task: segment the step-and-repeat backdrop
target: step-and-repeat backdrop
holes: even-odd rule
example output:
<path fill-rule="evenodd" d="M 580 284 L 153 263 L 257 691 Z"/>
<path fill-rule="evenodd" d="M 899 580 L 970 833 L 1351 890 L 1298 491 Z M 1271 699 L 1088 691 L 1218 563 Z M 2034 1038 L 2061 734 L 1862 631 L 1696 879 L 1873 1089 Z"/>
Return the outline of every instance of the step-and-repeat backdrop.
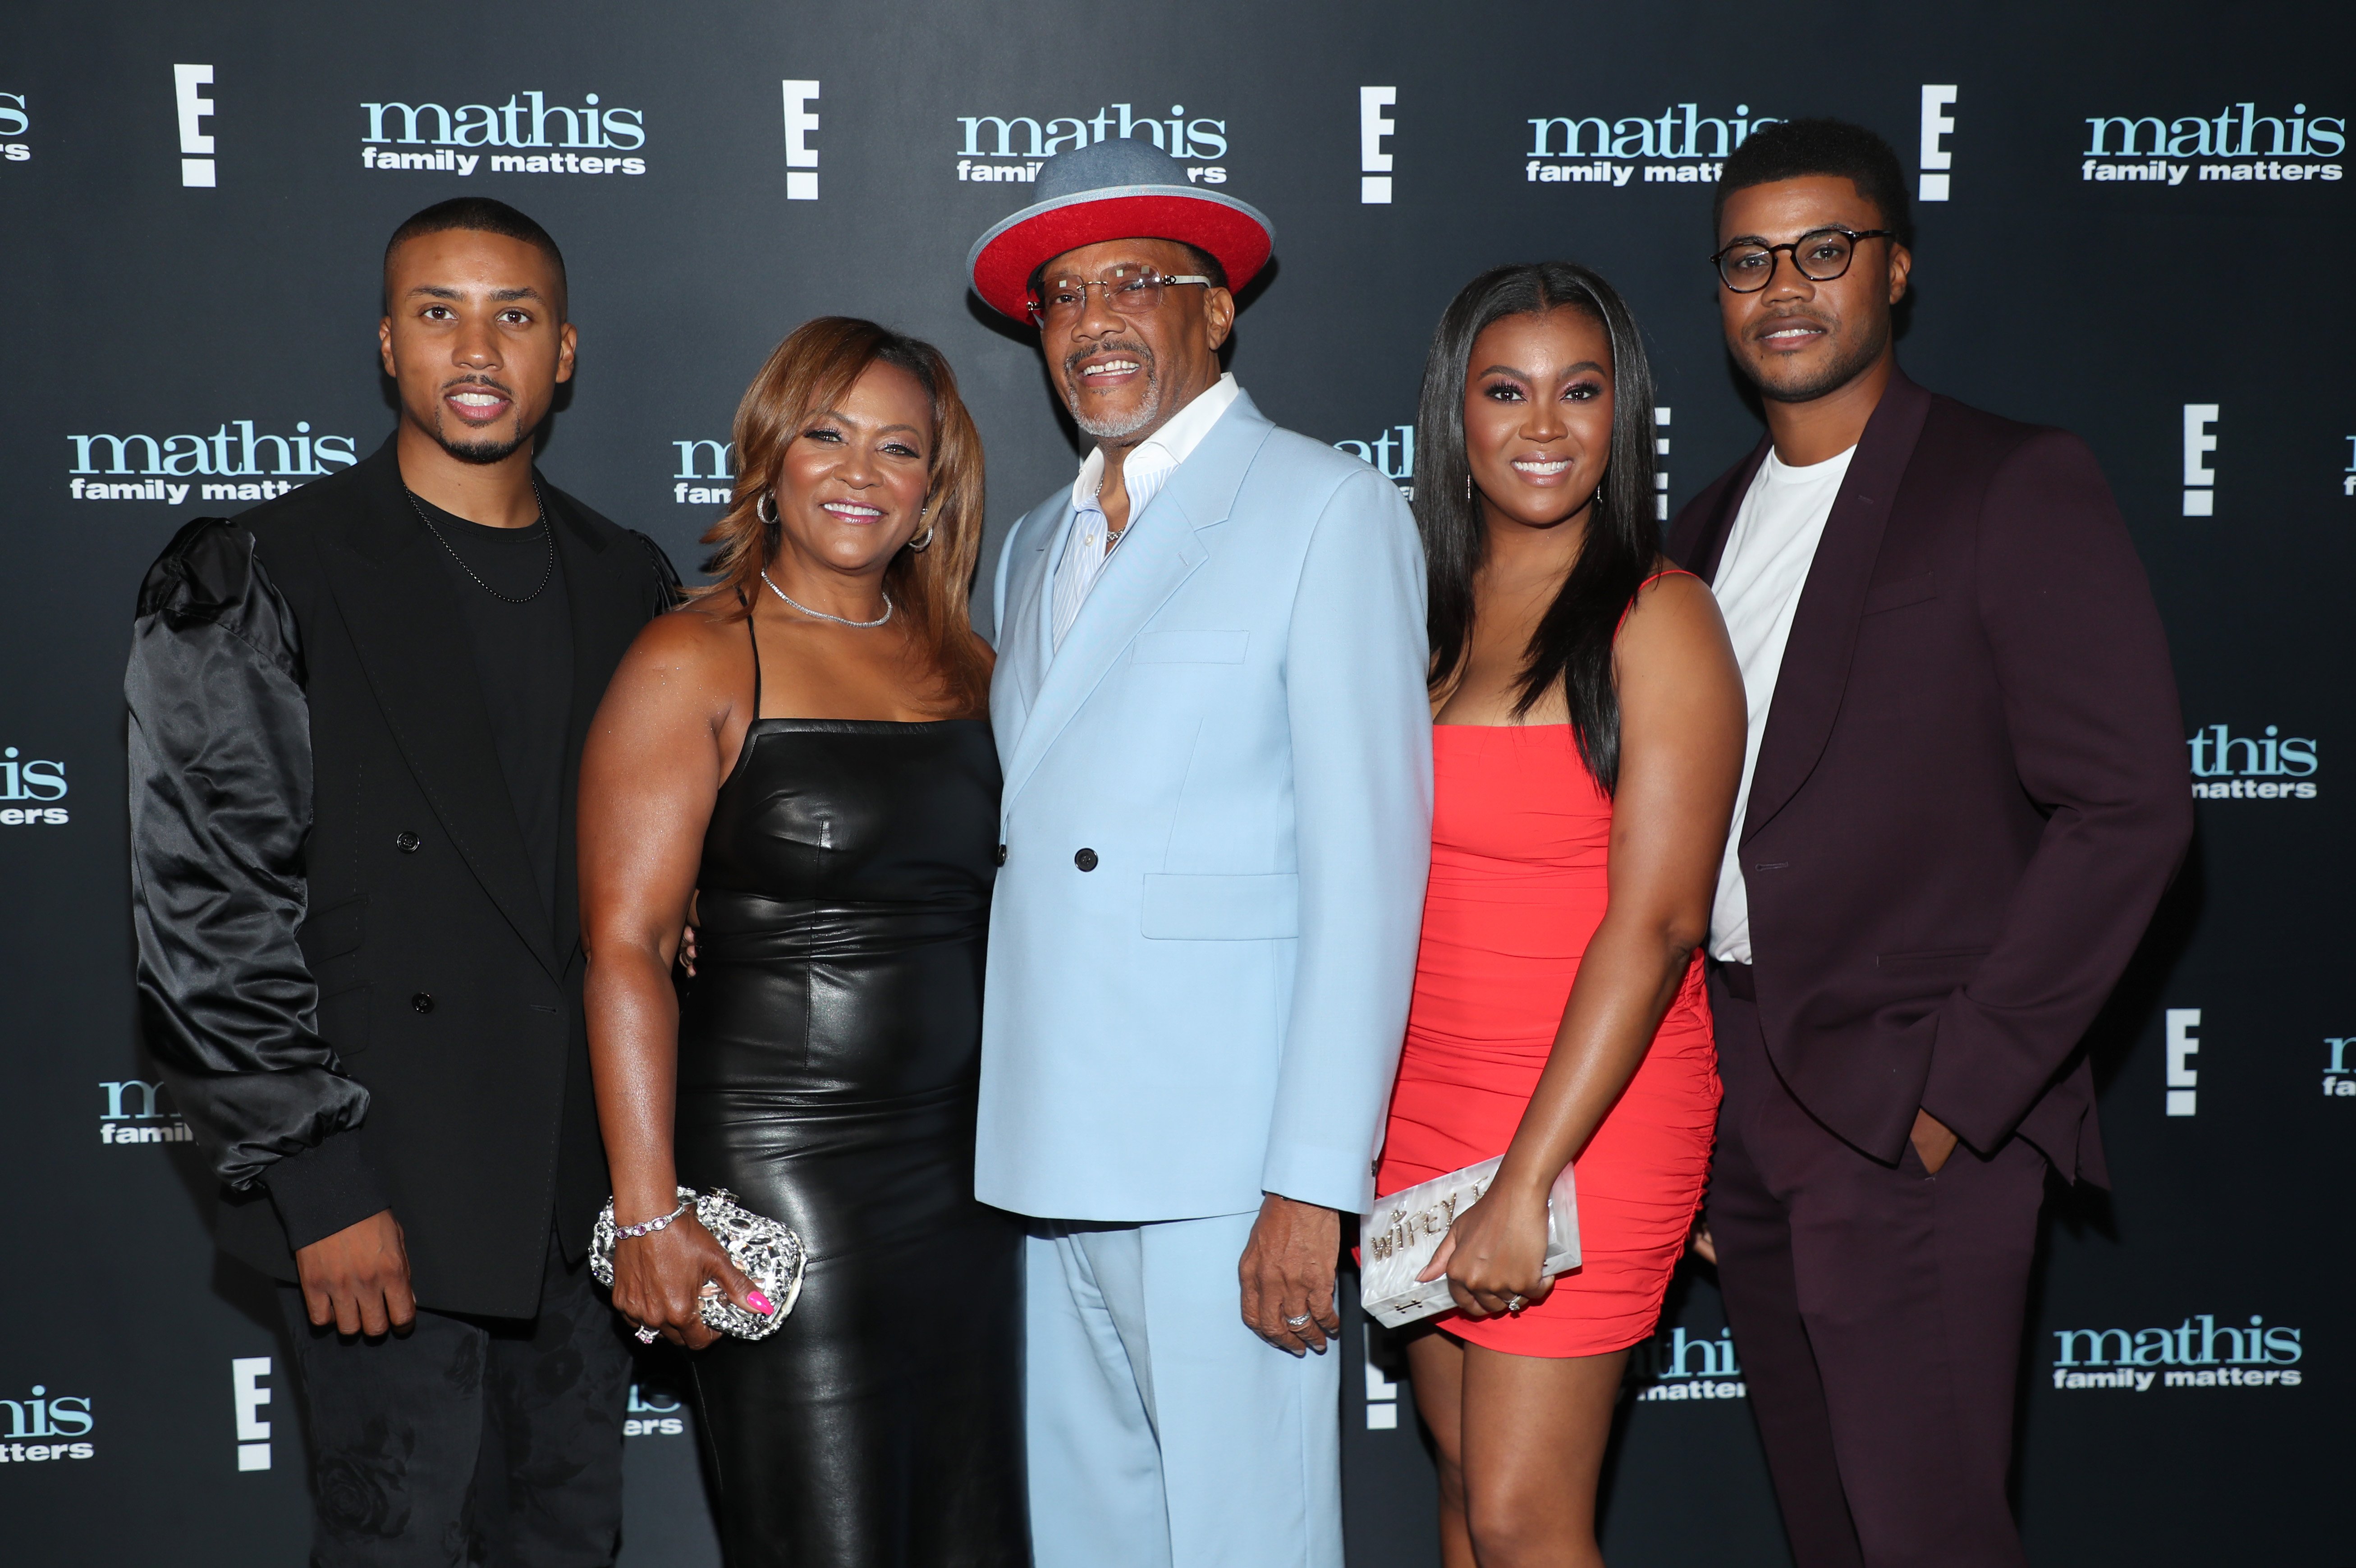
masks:
<path fill-rule="evenodd" d="M 12 11 L 0 35 L 0 246 L 8 278 L 0 447 L 0 1502 L 10 1563 L 236 1566 L 301 1561 L 306 1482 L 294 1391 L 263 1288 L 209 1249 L 205 1169 L 142 1047 L 132 1004 L 120 682 L 137 580 L 188 518 L 233 511 L 355 461 L 391 428 L 392 398 L 375 364 L 380 250 L 401 218 L 444 197 L 496 195 L 541 219 L 568 254 L 582 368 L 546 438 L 546 472 L 691 566 L 731 481 L 730 416 L 744 382 L 783 333 L 819 312 L 869 315 L 937 341 L 956 364 L 986 439 L 997 526 L 1072 476 L 1076 452 L 1029 340 L 969 295 L 959 267 L 979 231 L 1027 201 L 1044 156 L 1107 136 L 1145 137 L 1275 219 L 1280 264 L 1245 303 L 1233 368 L 1270 415 L 1413 484 L 1412 417 L 1427 333 L 1457 286 L 1493 263 L 1562 256 L 1598 266 L 1631 297 L 1657 357 L 1665 516 L 1755 443 L 1762 426 L 1718 343 L 1708 209 L 1721 160 L 1760 124 L 1829 113 L 1877 126 L 1918 179 L 1920 241 L 1901 358 L 1931 388 L 2087 437 L 2121 499 L 2171 632 L 2200 832 L 2190 865 L 2094 1043 L 2117 1189 L 2058 1205 L 2024 1344 L 2019 1503 L 2038 1563 L 2346 1562 L 2349 1152 L 2356 1127 L 2356 983 L 2349 975 L 2345 787 L 2356 485 L 2351 18 L 2345 6 L 1819 5 L 1794 14 L 1727 0 L 1625 7 L 1353 0 L 1044 3 L 420 4 L 379 10 L 104 0 Z M 1605 1543 L 1616 1562 L 1737 1565 L 1786 1562 L 1746 1398 L 1742 1357 L 1708 1271 L 1691 1267 L 1634 1365 L 1608 1483 Z M 1396 1358 L 1355 1327 L 1344 1341 L 1350 1554 L 1364 1568 L 1434 1561 L 1432 1470 Z M 627 1568 L 717 1562 L 675 1365 L 648 1357 L 630 1407 Z"/>

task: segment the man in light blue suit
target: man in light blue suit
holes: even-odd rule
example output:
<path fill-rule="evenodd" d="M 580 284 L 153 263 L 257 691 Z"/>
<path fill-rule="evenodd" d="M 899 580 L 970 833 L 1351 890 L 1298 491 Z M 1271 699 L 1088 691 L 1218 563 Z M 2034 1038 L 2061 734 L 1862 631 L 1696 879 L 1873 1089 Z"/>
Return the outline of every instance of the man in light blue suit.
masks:
<path fill-rule="evenodd" d="M 1076 478 L 1014 524 L 998 565 L 992 717 L 1005 775 L 986 995 L 976 1187 L 982 1200 L 1030 1217 L 1027 1365 L 1033 1530 L 1039 1568 L 1336 1568 L 1342 1563 L 1335 1281 L 1340 1213 L 1364 1210 L 1409 1000 L 1430 843 L 1430 752 L 1422 561 L 1410 515 L 1391 483 L 1363 463 L 1272 424 L 1218 366 L 1240 289 L 1271 253 L 1271 227 L 1248 205 L 1189 184 L 1183 166 L 1140 141 L 1107 140 L 1048 161 L 1029 206 L 986 233 L 969 258 L 975 289 L 994 308 L 1038 326 L 1048 367 L 1075 420 L 1097 443 Z"/>

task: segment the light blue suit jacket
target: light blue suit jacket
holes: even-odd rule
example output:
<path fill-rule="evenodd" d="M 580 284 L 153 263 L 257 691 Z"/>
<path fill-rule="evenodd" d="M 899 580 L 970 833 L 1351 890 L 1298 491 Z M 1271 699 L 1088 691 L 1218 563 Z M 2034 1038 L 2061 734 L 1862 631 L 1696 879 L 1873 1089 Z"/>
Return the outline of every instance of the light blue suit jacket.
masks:
<path fill-rule="evenodd" d="M 1422 560 L 1413 523 L 1394 485 L 1362 462 L 1273 424 L 1239 396 L 1131 525 L 1058 650 L 1052 648 L 1052 582 L 1073 518 L 1066 490 L 1020 519 L 1006 541 L 996 583 L 998 657 L 991 709 L 1005 777 L 988 961 L 976 1188 L 983 1202 L 1034 1217 L 1134 1222 L 1244 1212 L 1270 1192 L 1352 1212 L 1365 1208 L 1411 993 L 1430 846 L 1431 772 Z"/>

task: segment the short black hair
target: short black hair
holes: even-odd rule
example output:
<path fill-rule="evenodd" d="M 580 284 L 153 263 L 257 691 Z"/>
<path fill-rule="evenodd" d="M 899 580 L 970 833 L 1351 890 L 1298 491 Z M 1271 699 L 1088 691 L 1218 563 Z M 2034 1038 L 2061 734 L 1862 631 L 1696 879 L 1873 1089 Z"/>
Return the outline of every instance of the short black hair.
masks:
<path fill-rule="evenodd" d="M 556 310 L 560 322 L 566 317 L 568 286 L 564 261 L 559 247 L 544 228 L 532 218 L 503 201 L 486 197 L 459 197 L 438 203 L 414 213 L 394 231 L 384 251 L 388 277 L 393 253 L 407 241 L 430 234 L 455 231 L 483 231 L 524 242 L 536 247 L 547 257 L 555 271 L 557 288 Z"/>
<path fill-rule="evenodd" d="M 1832 118 L 1804 118 L 1772 124 L 1752 133 L 1727 159 L 1716 188 L 1712 212 L 1713 234 L 1718 231 L 1728 198 L 1734 192 L 1755 186 L 1815 176 L 1846 177 L 1881 214 L 1880 226 L 1892 231 L 1898 243 L 1912 248 L 1913 228 L 1905 177 L 1897 154 L 1884 138 L 1869 128 Z"/>

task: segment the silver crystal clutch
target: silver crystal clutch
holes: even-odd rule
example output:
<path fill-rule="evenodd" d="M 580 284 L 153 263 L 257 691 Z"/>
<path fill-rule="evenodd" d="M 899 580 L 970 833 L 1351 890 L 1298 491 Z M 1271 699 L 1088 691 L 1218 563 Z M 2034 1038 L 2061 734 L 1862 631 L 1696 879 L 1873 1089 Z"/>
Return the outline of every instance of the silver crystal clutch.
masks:
<path fill-rule="evenodd" d="M 1503 1160 L 1499 1155 L 1377 1199 L 1361 1221 L 1361 1301 L 1366 1311 L 1387 1326 L 1399 1327 L 1453 1307 L 1445 1274 L 1425 1283 L 1416 1278 L 1429 1266 L 1453 1220 L 1485 1193 Z M 1579 1265 L 1580 1259 L 1573 1171 L 1567 1165 L 1549 1189 L 1547 1249 L 1542 1273 L 1549 1279 Z"/>
<path fill-rule="evenodd" d="M 710 1291 L 701 1298 L 700 1316 L 709 1327 L 737 1337 L 755 1341 L 773 1332 L 792 1310 L 801 1287 L 808 1254 L 800 1239 L 791 1228 L 745 1208 L 728 1189 L 717 1188 L 700 1196 L 683 1186 L 677 1190 L 680 1202 L 692 1202 L 698 1221 L 719 1241 L 733 1264 L 777 1306 L 773 1314 L 764 1316 L 739 1306 L 723 1293 Z M 610 1288 L 614 1278 L 613 1259 L 618 1230 L 610 1197 L 595 1221 L 590 1251 L 591 1269 L 597 1283 Z"/>

